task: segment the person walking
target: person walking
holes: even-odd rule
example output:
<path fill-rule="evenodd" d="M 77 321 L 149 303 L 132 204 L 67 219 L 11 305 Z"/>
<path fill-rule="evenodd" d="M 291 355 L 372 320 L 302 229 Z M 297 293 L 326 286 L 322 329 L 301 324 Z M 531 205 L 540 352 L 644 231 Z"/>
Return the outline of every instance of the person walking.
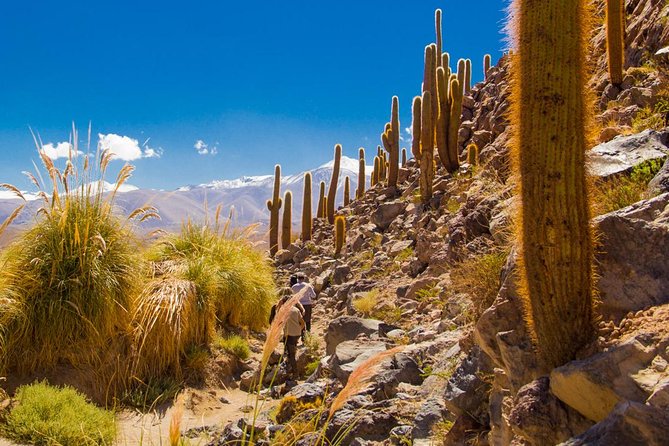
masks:
<path fill-rule="evenodd" d="M 300 299 L 300 303 L 304 310 L 304 314 L 305 330 L 302 334 L 302 340 L 304 341 L 305 332 L 311 332 L 311 324 L 313 305 L 316 294 L 313 286 L 306 281 L 306 276 L 302 273 L 298 273 L 295 277 L 295 283 L 293 283 L 291 276 L 291 290 L 296 294 L 303 291 L 302 297 Z"/>
<path fill-rule="evenodd" d="M 299 308 L 299 303 L 292 306 L 284 327 L 284 342 L 285 344 L 284 355 L 286 359 L 287 369 L 287 379 L 296 379 L 298 375 L 296 357 L 298 340 L 302 334 L 305 324 L 302 313 Z"/>

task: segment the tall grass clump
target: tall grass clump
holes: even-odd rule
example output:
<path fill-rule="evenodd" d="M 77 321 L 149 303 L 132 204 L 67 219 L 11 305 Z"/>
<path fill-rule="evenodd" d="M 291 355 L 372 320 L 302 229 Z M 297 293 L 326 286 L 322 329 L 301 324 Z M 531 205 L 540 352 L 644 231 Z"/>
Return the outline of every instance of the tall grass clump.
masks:
<path fill-rule="evenodd" d="M 87 446 L 112 444 L 116 433 L 116 424 L 113 412 L 101 409 L 86 401 L 85 397 L 70 387 L 58 388 L 50 386 L 43 381 L 33 384 L 19 387 L 15 396 L 16 404 L 7 415 L 1 430 L 3 435 L 17 442 L 39 446 L 72 445 L 82 445 Z"/>
<path fill-rule="evenodd" d="M 141 277 L 142 265 L 132 227 L 129 223 L 130 218 L 143 220 L 157 215 L 155 209 L 148 207 L 136 210 L 129 219 L 121 219 L 113 213 L 114 198 L 119 188 L 131 175 L 134 167 L 127 165 L 121 168 L 112 191 L 105 191 L 104 176 L 113 154 L 107 151 L 98 151 L 94 156 L 80 155 L 75 143 L 63 170 L 59 170 L 38 144 L 39 154 L 47 180 L 38 172 L 27 175 L 39 190 L 42 206 L 37 212 L 34 225 L 6 249 L 1 258 L 0 279 L 0 357 L 5 370 L 20 373 L 47 370 L 59 363 L 68 363 L 75 367 L 93 365 L 101 361 L 100 352 L 109 352 L 111 343 L 118 342 L 127 325 L 131 306 Z M 78 140 L 75 130 L 73 140 Z"/>

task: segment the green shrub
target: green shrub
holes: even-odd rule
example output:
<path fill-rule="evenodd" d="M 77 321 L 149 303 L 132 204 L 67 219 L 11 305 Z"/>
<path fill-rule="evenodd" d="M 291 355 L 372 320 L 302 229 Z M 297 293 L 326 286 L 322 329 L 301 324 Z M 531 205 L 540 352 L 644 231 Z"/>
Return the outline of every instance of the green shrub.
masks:
<path fill-rule="evenodd" d="M 376 307 L 378 303 L 378 299 L 379 293 L 377 290 L 372 290 L 362 294 L 361 296 L 355 299 L 351 302 L 352 307 L 358 312 L 362 314 L 363 316 L 368 317 L 372 314 Z"/>
<path fill-rule="evenodd" d="M 5 425 L 2 429 L 4 435 L 15 441 L 37 445 L 53 446 L 107 445 L 113 442 L 116 432 L 114 413 L 99 408 L 87 402 L 85 397 L 70 387 L 58 388 L 50 386 L 43 381 L 33 384 L 19 387 L 15 396 L 17 404 L 7 416 Z"/>
<path fill-rule="evenodd" d="M 216 341 L 216 345 L 227 352 L 233 355 L 242 360 L 245 360 L 249 358 L 251 353 L 248 343 L 245 339 L 238 335 L 230 335 L 225 337 L 219 337 Z"/>
<path fill-rule="evenodd" d="M 599 184 L 595 187 L 594 212 L 597 215 L 608 213 L 625 207 L 649 197 L 646 192 L 648 184 L 662 167 L 663 160 L 651 160 L 635 166 L 629 175 L 624 175 L 613 178 Z"/>

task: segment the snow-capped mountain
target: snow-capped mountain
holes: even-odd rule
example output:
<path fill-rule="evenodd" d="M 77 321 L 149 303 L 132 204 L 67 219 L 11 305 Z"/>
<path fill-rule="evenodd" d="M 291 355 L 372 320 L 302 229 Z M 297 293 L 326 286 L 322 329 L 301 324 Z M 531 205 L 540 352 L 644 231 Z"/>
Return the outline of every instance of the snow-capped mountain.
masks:
<path fill-rule="evenodd" d="M 271 198 L 274 179 L 273 175 L 247 176 L 232 180 L 217 180 L 205 184 L 182 186 L 173 191 L 164 191 L 126 187 L 117 195 L 116 204 L 120 212 L 126 214 L 139 207 L 149 204 L 158 208 L 162 220 L 150 220 L 144 223 L 145 229 L 156 229 L 175 230 L 189 217 L 195 221 L 204 221 L 207 211 L 211 217 L 218 206 L 222 207 L 222 215 L 229 216 L 232 206 L 235 225 L 244 226 L 253 223 L 266 223 L 270 217 L 265 202 Z M 281 177 L 281 195 L 290 190 L 293 195 L 293 219 L 295 226 L 299 224 L 302 212 L 303 184 L 305 172 Z M 336 204 L 340 205 L 343 199 L 343 189 L 346 176 L 350 177 L 352 197 L 357 187 L 358 160 L 342 156 Z M 312 212 L 315 212 L 318 201 L 319 185 L 322 180 L 328 188 L 332 173 L 333 160 L 312 170 Z M 30 201 L 21 216 L 16 221 L 17 225 L 30 223 L 34 217 L 34 211 L 42 204 L 37 201 Z M 6 218 L 19 202 L 6 196 L 0 196 L 0 219 Z M 372 169 L 371 165 L 366 167 L 367 176 L 366 181 L 368 187 Z M 105 184 L 106 190 L 112 185 Z"/>

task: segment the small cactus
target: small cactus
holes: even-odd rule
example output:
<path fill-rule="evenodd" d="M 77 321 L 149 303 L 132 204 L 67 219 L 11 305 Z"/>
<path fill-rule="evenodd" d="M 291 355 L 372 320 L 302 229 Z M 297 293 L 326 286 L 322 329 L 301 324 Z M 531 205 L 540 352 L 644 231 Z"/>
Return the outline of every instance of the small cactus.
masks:
<path fill-rule="evenodd" d="M 431 96 L 429 91 L 424 91 L 421 102 L 422 106 L 421 115 L 421 131 L 422 129 L 421 139 L 420 181 L 419 181 L 422 204 L 427 204 L 432 197 L 432 185 L 434 173 L 433 153 L 434 149 L 434 126 L 432 120 L 432 111 Z"/>
<path fill-rule="evenodd" d="M 624 0 L 606 0 L 606 39 L 608 63 L 610 82 L 615 85 L 620 85 L 623 79 L 624 61 L 624 45 L 625 19 Z"/>
<path fill-rule="evenodd" d="M 412 111 L 412 144 L 411 149 L 414 159 L 420 160 L 420 147 L 421 125 L 421 99 L 420 95 L 413 98 Z"/>
<path fill-rule="evenodd" d="M 382 135 L 382 141 L 385 148 L 389 155 L 389 166 L 387 178 L 388 178 L 388 186 L 392 187 L 396 187 L 397 183 L 399 163 L 399 152 L 400 134 L 401 132 L 399 118 L 399 100 L 397 96 L 393 96 L 391 110 L 391 123 L 385 127 L 387 128 Z"/>
<path fill-rule="evenodd" d="M 302 232 L 301 237 L 304 242 L 311 240 L 312 236 L 312 176 L 310 172 L 304 174 L 304 191 L 303 196 L 302 219 Z"/>
<path fill-rule="evenodd" d="M 442 66 L 442 60 L 441 56 L 442 52 L 442 12 L 440 8 L 435 11 L 435 20 L 436 42 L 436 54 L 438 57 L 437 62 L 437 66 Z"/>
<path fill-rule="evenodd" d="M 279 211 L 282 205 L 282 201 L 280 197 L 281 166 L 277 164 L 275 167 L 275 174 L 272 200 L 267 200 L 267 207 L 270 212 L 269 243 L 270 255 L 275 255 L 278 250 L 279 242 L 278 238 L 279 226 Z"/>
<path fill-rule="evenodd" d="M 404 169 L 406 167 L 407 161 L 407 152 L 406 148 L 402 148 L 401 155 L 401 165 Z"/>
<path fill-rule="evenodd" d="M 321 181 L 320 183 L 319 198 L 316 216 L 318 218 L 323 218 L 323 217 L 325 213 L 325 198 L 326 200 L 325 193 L 325 182 Z"/>
<path fill-rule="evenodd" d="M 292 195 L 291 191 L 287 191 L 284 196 L 284 206 L 282 222 L 281 243 L 282 249 L 287 249 L 291 243 L 292 235 Z"/>
<path fill-rule="evenodd" d="M 377 155 L 374 159 L 373 165 L 373 169 L 371 179 L 371 187 L 373 187 L 378 183 L 379 167 L 379 158 Z"/>
<path fill-rule="evenodd" d="M 338 186 L 338 181 L 339 177 L 342 152 L 342 145 L 336 144 L 334 151 L 334 165 L 327 197 L 327 217 L 330 224 L 334 224 L 336 194 Z"/>
<path fill-rule="evenodd" d="M 346 226 L 345 217 L 341 215 L 337 215 L 335 219 L 335 257 L 338 257 L 340 255 L 345 243 L 346 235 Z"/>
<path fill-rule="evenodd" d="M 469 165 L 474 166 L 478 166 L 479 152 L 478 146 L 474 143 L 467 145 L 467 161 Z"/>
<path fill-rule="evenodd" d="M 345 207 L 349 205 L 350 201 L 350 180 L 349 176 L 346 176 L 345 179 L 344 187 L 343 204 Z"/>
<path fill-rule="evenodd" d="M 464 88 L 466 75 L 466 60 L 464 59 L 459 59 L 458 64 L 457 78 L 459 85 L 463 92 L 464 92 Z"/>
<path fill-rule="evenodd" d="M 359 148 L 359 164 L 358 179 L 358 183 L 356 193 L 356 198 L 361 200 L 364 196 L 366 183 L 366 176 L 365 153 L 364 148 Z"/>
<path fill-rule="evenodd" d="M 487 53 L 484 57 L 483 63 L 484 67 L 484 80 L 488 81 L 488 71 L 490 70 L 491 66 L 491 55 Z"/>
<path fill-rule="evenodd" d="M 465 64 L 465 82 L 464 89 L 465 93 L 469 93 L 471 90 L 471 86 L 472 66 L 471 61 L 470 59 L 466 59 Z"/>

